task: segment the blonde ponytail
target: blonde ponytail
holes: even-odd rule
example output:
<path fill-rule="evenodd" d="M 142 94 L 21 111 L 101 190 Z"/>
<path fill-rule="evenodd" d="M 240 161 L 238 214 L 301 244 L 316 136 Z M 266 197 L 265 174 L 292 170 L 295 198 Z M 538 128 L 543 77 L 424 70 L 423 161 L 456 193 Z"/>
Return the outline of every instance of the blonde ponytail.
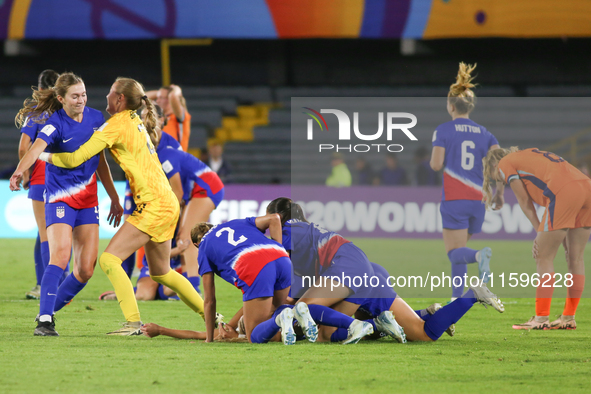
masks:
<path fill-rule="evenodd" d="M 450 90 L 448 94 L 448 100 L 455 108 L 457 113 L 461 115 L 462 114 L 470 113 L 474 109 L 476 101 L 476 96 L 472 90 L 476 85 L 471 82 L 476 77 L 472 77 L 471 74 L 476 68 L 477 64 L 472 65 L 461 62 L 459 65 L 459 69 L 456 78 L 456 82 L 450 86 Z"/>
<path fill-rule="evenodd" d="M 143 96 L 143 100 L 145 101 L 146 108 L 147 114 L 146 112 L 145 120 L 144 124 L 148 132 L 148 134 L 154 147 L 158 147 L 159 143 L 159 134 L 157 131 L 158 126 L 156 109 L 152 102 L 147 96 Z"/>
<path fill-rule="evenodd" d="M 508 149 L 501 148 L 490 150 L 482 160 L 483 164 L 483 200 L 488 210 L 492 205 L 493 192 L 492 194 L 493 185 L 497 183 L 493 178 L 493 172 L 498 171 L 498 164 L 502 158 L 511 153 L 518 151 L 518 147 L 514 146 Z"/>
<path fill-rule="evenodd" d="M 118 77 L 115 82 L 116 84 L 116 92 L 125 96 L 126 104 L 126 109 L 136 111 L 140 109 L 145 104 L 146 108 L 148 111 L 144 125 L 153 144 L 156 147 L 159 141 L 158 135 L 156 130 L 157 124 L 157 118 L 154 105 L 150 99 L 146 96 L 144 88 L 142 84 L 135 80 L 130 78 Z"/>

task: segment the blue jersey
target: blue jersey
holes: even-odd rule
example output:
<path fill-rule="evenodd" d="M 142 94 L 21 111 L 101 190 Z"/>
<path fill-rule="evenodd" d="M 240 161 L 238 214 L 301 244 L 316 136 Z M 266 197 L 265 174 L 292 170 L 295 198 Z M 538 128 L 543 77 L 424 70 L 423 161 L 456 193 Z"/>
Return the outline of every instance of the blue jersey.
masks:
<path fill-rule="evenodd" d="M 45 162 L 37 160 L 33 166 L 30 177 L 30 185 L 44 185 L 45 181 Z M 28 117 L 20 131 L 21 133 L 27 135 L 30 139 L 33 144 L 36 139 L 38 133 L 42 126 L 40 123 L 36 123 L 34 119 Z M 41 115 L 41 119 L 47 118 L 46 114 Z"/>
<path fill-rule="evenodd" d="M 192 191 L 196 182 L 204 189 L 208 187 L 213 190 L 208 181 L 210 175 L 216 174 L 206 164 L 189 153 L 180 150 L 167 148 L 157 152 L 158 156 L 161 161 L 163 169 L 169 179 L 176 174 L 180 174 L 183 191 L 183 198 L 187 204 L 190 199 Z"/>
<path fill-rule="evenodd" d="M 46 164 L 46 190 L 45 203 L 63 202 L 72 208 L 81 209 L 93 207 L 98 204 L 96 178 L 95 174 L 99 161 L 99 154 L 75 168 L 69 169 L 57 167 L 51 164 Z M 62 108 L 51 115 L 37 135 L 48 144 L 46 151 L 51 153 L 74 152 L 83 144 L 90 139 L 93 134 L 105 121 L 104 117 L 100 111 L 85 106 L 82 122 L 78 122 L 69 117 Z"/>
<path fill-rule="evenodd" d="M 44 126 L 43 124 L 35 122 L 35 119 L 33 119 L 29 117 L 27 117 L 24 124 L 21 129 L 21 133 L 25 134 L 30 137 L 31 141 L 34 142 L 40 129 Z M 40 119 L 46 118 L 45 114 L 40 117 Z"/>
<path fill-rule="evenodd" d="M 291 219 L 284 224 L 283 231 L 282 243 L 285 249 L 291 251 L 291 257 L 294 273 L 299 276 L 314 276 L 321 273 L 332 265 L 333 258 L 341 246 L 350 242 L 338 234 L 327 230 L 313 223 L 302 222 L 296 219 Z"/>
<path fill-rule="evenodd" d="M 288 257 L 287 253 L 283 247 L 275 241 L 266 237 L 256 226 L 254 217 L 243 219 L 237 219 L 215 226 L 203 237 L 199 247 L 198 261 L 199 265 L 199 273 L 202 277 L 206 273 L 212 272 L 240 289 L 245 285 L 251 286 L 259 273 L 267 264 L 282 257 Z"/>
<path fill-rule="evenodd" d="M 485 128 L 469 119 L 459 118 L 438 126 L 433 135 L 433 146 L 445 147 L 445 153 L 442 201 L 459 200 L 482 200 L 482 193 L 483 175 L 482 160 L 486 155 L 490 147 L 498 143 L 495 137 Z"/>
<path fill-rule="evenodd" d="M 159 143 L 157 149 L 157 151 L 158 155 L 162 149 L 170 148 L 175 149 L 182 150 L 180 143 L 169 134 L 162 131 Z"/>

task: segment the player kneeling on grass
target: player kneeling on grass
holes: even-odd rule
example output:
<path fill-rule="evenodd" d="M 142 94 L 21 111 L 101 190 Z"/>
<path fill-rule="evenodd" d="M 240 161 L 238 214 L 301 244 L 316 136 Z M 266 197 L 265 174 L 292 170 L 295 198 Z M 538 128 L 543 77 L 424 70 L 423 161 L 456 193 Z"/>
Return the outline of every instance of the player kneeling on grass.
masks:
<path fill-rule="evenodd" d="M 278 215 L 269 215 L 262 217 L 234 220 L 217 227 L 207 223 L 201 223 L 194 227 L 191 233 L 192 240 L 199 249 L 199 273 L 202 278 L 205 301 L 206 342 L 212 342 L 214 338 L 214 325 L 216 305 L 214 273 L 243 291 L 243 313 L 247 339 L 253 343 L 266 343 L 281 329 L 283 344 L 290 345 L 295 343 L 295 334 L 293 328 L 293 318 L 297 317 L 303 319 L 299 323 L 305 327 L 309 325 L 308 335 L 314 340 L 318 332 L 306 308 L 301 308 L 302 316 L 295 314 L 285 303 L 290 288 L 291 272 L 291 264 L 286 252 L 278 242 L 264 236 L 260 229 L 269 227 L 272 239 L 281 239 L 281 226 Z"/>
<path fill-rule="evenodd" d="M 281 330 L 282 342 L 289 345 L 295 343 L 296 337 L 293 327 L 294 316 L 301 328 L 305 337 L 312 342 L 316 341 L 318 330 L 314 320 L 322 320 L 322 324 L 344 329 L 347 333 L 342 344 L 356 344 L 362 337 L 373 332 L 372 325 L 354 319 L 324 306 L 316 305 L 309 307 L 304 303 L 299 303 L 295 306 L 285 305 L 291 282 L 291 263 L 285 250 L 275 239 L 281 239 L 281 225 L 278 214 L 272 214 L 261 217 L 233 220 L 218 226 L 206 223 L 200 223 L 193 228 L 191 235 L 193 242 L 199 249 L 199 272 L 203 279 L 204 293 L 205 297 L 206 341 L 211 342 L 215 336 L 213 320 L 216 304 L 213 274 L 216 274 L 243 291 L 243 319 L 246 338 L 253 343 L 264 343 L 270 341 Z M 167 329 L 151 324 L 144 327 L 144 333 L 149 336 L 166 335 L 181 338 L 200 338 L 201 334 L 197 332 Z M 223 338 L 231 336 L 230 328 L 221 332 Z M 266 238 L 263 232 L 268 228 L 273 239 Z"/>
<path fill-rule="evenodd" d="M 584 289 L 585 275 L 584 258 L 584 250 L 591 234 L 591 180 L 579 170 L 554 153 L 531 149 L 519 150 L 516 146 L 509 149 L 498 149 L 490 151 L 483 160 L 483 169 L 485 181 L 483 188 L 487 208 L 492 204 L 492 182 L 503 182 L 509 184 L 516 196 L 521 208 L 537 232 L 533 245 L 532 254 L 535 259 L 540 280 L 536 292 L 535 315 L 527 323 L 513 325 L 514 329 L 576 329 L 575 313 Z M 564 246 L 571 280 L 565 279 L 567 290 L 567 298 L 563 312 L 556 321 L 550 322 L 549 317 L 555 279 L 554 266 L 554 258 L 561 244 Z M 546 208 L 542 221 L 539 220 L 533 202 Z"/>
<path fill-rule="evenodd" d="M 282 245 L 290 252 L 295 278 L 292 284 L 292 297 L 306 303 L 310 309 L 314 305 L 322 305 L 337 309 L 345 315 L 349 316 L 356 312 L 362 304 L 389 297 L 392 301 L 386 310 L 392 312 L 381 315 L 385 308 L 380 309 L 380 316 L 389 321 L 387 326 L 394 329 L 399 324 L 404 329 L 402 333 L 381 328 L 372 320 L 364 323 L 374 325 L 377 329 L 392 336 L 400 342 L 404 342 L 403 335 L 411 341 L 427 341 L 436 340 L 455 323 L 477 302 L 490 305 L 500 312 L 504 311 L 503 303 L 482 283 L 479 287 L 471 287 L 464 295 L 432 314 L 421 316 L 420 311 L 416 312 L 386 284 L 387 272 L 380 266 L 370 262 L 364 252 L 342 236 L 307 221 L 300 206 L 288 198 L 282 197 L 274 200 L 267 206 L 267 214 L 280 214 L 282 229 Z M 349 287 L 342 283 L 336 283 L 335 277 L 379 277 L 384 286 L 356 286 L 354 280 L 348 283 Z M 312 286 L 311 281 L 303 281 L 304 276 L 311 278 L 318 275 L 331 280 Z M 341 341 L 347 334 L 342 330 L 338 330 L 330 337 L 331 341 Z M 392 314 L 396 319 L 396 325 L 388 319 Z M 376 273 L 375 266 L 379 267 Z"/>

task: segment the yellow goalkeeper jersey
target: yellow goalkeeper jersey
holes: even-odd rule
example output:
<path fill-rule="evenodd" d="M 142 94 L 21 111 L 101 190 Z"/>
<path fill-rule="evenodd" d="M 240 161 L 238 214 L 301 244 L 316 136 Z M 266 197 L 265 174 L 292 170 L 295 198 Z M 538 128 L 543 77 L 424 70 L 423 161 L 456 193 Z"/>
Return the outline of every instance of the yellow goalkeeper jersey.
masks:
<path fill-rule="evenodd" d="M 77 166 L 105 148 L 109 148 L 111 154 L 124 171 L 129 182 L 133 197 L 136 204 L 151 201 L 163 195 L 170 195 L 171 188 L 146 129 L 136 111 L 125 110 L 114 115 L 97 130 L 90 139 L 75 152 L 54 154 L 52 158 L 53 164 L 60 167 L 72 168 Z"/>

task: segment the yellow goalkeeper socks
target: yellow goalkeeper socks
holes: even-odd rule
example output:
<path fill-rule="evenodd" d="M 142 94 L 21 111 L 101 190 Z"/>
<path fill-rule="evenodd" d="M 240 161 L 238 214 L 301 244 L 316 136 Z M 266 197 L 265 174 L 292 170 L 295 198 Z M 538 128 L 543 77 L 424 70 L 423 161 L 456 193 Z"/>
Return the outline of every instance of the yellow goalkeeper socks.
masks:
<path fill-rule="evenodd" d="M 155 281 L 172 289 L 183 302 L 204 318 L 204 302 L 201 296 L 197 292 L 191 283 L 184 277 L 176 271 L 171 269 L 167 274 L 159 276 L 152 275 L 151 278 Z"/>
<path fill-rule="evenodd" d="M 135 322 L 140 321 L 140 315 L 132 284 L 124 269 L 121 267 L 122 260 L 111 254 L 105 252 L 100 256 L 99 263 L 102 269 L 108 277 L 111 282 L 116 294 L 120 306 L 127 322 Z"/>

